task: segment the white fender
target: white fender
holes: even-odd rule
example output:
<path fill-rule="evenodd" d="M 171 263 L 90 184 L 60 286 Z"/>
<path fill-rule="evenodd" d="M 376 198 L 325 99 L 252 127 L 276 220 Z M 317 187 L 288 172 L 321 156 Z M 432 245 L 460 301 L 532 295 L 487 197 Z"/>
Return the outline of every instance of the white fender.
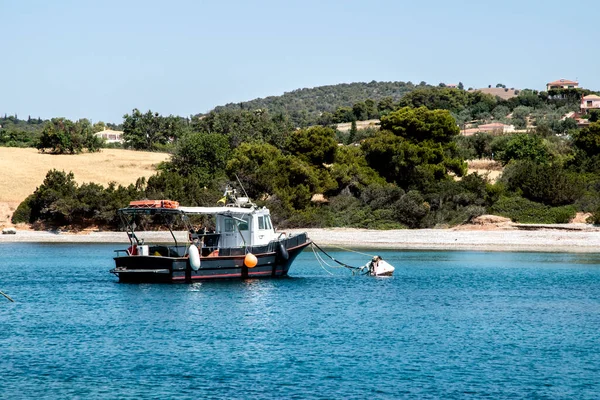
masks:
<path fill-rule="evenodd" d="M 199 251 L 197 247 L 194 245 L 190 245 L 188 252 L 189 256 L 189 259 L 191 267 L 194 271 L 197 271 L 200 267 L 201 264 Z"/>

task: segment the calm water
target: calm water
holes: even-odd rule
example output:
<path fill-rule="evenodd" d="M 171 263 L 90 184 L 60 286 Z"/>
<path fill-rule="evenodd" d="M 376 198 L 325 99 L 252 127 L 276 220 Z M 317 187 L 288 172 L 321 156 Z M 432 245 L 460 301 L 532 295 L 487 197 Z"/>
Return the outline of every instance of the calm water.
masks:
<path fill-rule="evenodd" d="M 312 252 L 304 252 L 292 267 L 290 279 L 219 282 L 188 285 L 120 285 L 110 273 L 113 245 L 51 245 L 0 244 L 0 289 L 15 298 L 15 304 L 0 297 L 0 398 L 261 398 L 566 398 L 598 398 L 600 394 L 600 255 L 456 252 L 377 252 L 397 268 L 394 278 L 353 277 L 346 269 L 331 269 L 332 276 L 315 261 Z M 369 258 L 352 253 L 333 252 L 334 256 L 354 265 L 364 264 Z"/>

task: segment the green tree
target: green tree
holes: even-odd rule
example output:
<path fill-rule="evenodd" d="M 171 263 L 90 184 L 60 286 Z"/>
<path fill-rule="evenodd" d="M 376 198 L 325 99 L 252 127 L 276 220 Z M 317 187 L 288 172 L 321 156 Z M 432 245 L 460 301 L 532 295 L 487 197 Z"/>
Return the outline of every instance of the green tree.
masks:
<path fill-rule="evenodd" d="M 74 154 L 79 153 L 86 149 L 91 152 L 99 151 L 102 144 L 101 139 L 95 136 L 90 122 L 86 119 L 82 119 L 74 123 L 66 118 L 54 118 L 45 125 L 36 147 L 43 152 L 47 149 L 56 154 Z"/>
<path fill-rule="evenodd" d="M 224 172 L 230 153 L 229 141 L 227 137 L 221 134 L 215 133 L 190 133 L 179 140 L 171 160 L 166 166 L 167 169 L 174 171 L 185 177 L 194 176 L 198 178 L 202 186 L 209 185 L 210 181 Z"/>
<path fill-rule="evenodd" d="M 576 147 L 584 152 L 589 156 L 595 156 L 600 154 L 600 122 L 595 122 L 573 134 L 573 143 Z"/>
<path fill-rule="evenodd" d="M 31 211 L 28 222 L 34 223 L 38 220 L 43 220 L 54 226 L 62 226 L 70 223 L 72 219 L 77 189 L 77 185 L 74 179 L 73 173 L 67 173 L 53 169 L 48 172 L 42 184 L 36 190 L 26 201 L 28 207 Z"/>
<path fill-rule="evenodd" d="M 137 150 L 157 150 L 171 141 L 175 140 L 183 135 L 187 131 L 186 120 L 174 116 L 162 117 L 158 113 L 154 113 L 150 110 L 143 115 L 138 109 L 134 109 L 131 114 L 124 115 L 123 130 L 123 137 L 127 146 Z"/>
<path fill-rule="evenodd" d="M 416 109 L 405 107 L 382 118 L 381 123 L 382 131 L 377 135 L 364 141 L 362 147 L 368 164 L 390 182 L 394 182 L 403 188 L 422 188 L 436 181 L 450 179 L 449 171 L 461 177 L 466 171 L 466 163 L 459 157 L 454 139 L 460 132 L 453 118 L 447 110 L 429 110 L 424 107 Z"/>
<path fill-rule="evenodd" d="M 363 190 L 370 185 L 385 185 L 385 181 L 373 168 L 369 167 L 362 151 L 359 147 L 351 146 L 342 146 L 337 150 L 335 161 L 329 170 L 331 177 L 336 181 L 336 185 L 325 193 L 329 196 L 334 196 L 339 194 L 344 191 L 348 191 L 356 196 L 360 196 Z"/>
<path fill-rule="evenodd" d="M 527 118 L 530 114 L 532 110 L 530 107 L 524 106 L 517 106 L 513 111 L 512 115 L 512 119 L 513 123 L 517 128 L 522 129 L 527 127 Z"/>
<path fill-rule="evenodd" d="M 509 164 L 506 168 L 502 176 L 502 182 L 506 184 L 507 189 L 516 193 L 520 193 L 526 198 L 530 200 L 553 206 L 558 206 L 572 204 L 582 195 L 584 188 L 584 176 L 564 169 L 557 165 L 545 164 L 540 164 L 529 160 Z"/>
<path fill-rule="evenodd" d="M 327 127 L 316 126 L 306 129 L 298 130 L 292 133 L 288 139 L 286 148 L 290 153 L 315 166 L 321 166 L 324 164 L 330 164 L 333 162 L 338 145 L 335 136 L 335 130 Z"/>
<path fill-rule="evenodd" d="M 352 121 L 351 126 L 349 133 L 349 135 L 347 140 L 347 144 L 352 144 L 354 141 L 356 137 L 357 132 L 357 128 L 356 121 Z"/>
<path fill-rule="evenodd" d="M 379 115 L 384 115 L 394 110 L 395 109 L 393 97 L 387 97 L 380 100 L 377 105 L 377 108 Z"/>
<path fill-rule="evenodd" d="M 386 116 L 381 118 L 381 131 L 386 130 L 413 143 L 418 143 L 426 141 L 431 141 L 436 143 L 447 144 L 452 142 L 453 138 L 459 135 L 460 131 L 454 119 L 447 110 L 430 110 L 424 107 L 415 108 L 404 107 Z"/>
<path fill-rule="evenodd" d="M 319 188 L 319 178 L 314 168 L 302 160 L 292 155 L 285 155 L 279 150 L 270 144 L 246 143 L 239 146 L 230 158 L 227 167 L 227 173 L 231 176 L 236 173 L 251 198 L 258 199 L 275 197 L 280 209 L 285 213 L 304 208 L 309 205 L 312 194 L 317 192 Z"/>
<path fill-rule="evenodd" d="M 354 104 L 352 108 L 354 116 L 354 119 L 357 120 L 363 121 L 368 119 L 369 115 L 369 110 L 367 104 L 364 102 L 361 102 Z"/>
<path fill-rule="evenodd" d="M 357 119 L 356 118 L 353 108 L 349 107 L 339 107 L 335 112 L 333 116 L 333 121 L 336 123 L 343 123 L 350 122 Z"/>
<path fill-rule="evenodd" d="M 510 109 L 505 105 L 498 105 L 492 110 L 492 114 L 496 120 L 503 120 L 510 113 Z"/>
<path fill-rule="evenodd" d="M 235 148 L 244 142 L 248 143 L 253 142 L 264 142 L 269 143 L 279 148 L 283 148 L 288 137 L 289 133 L 293 131 L 293 125 L 288 116 L 284 114 L 279 114 L 271 115 L 268 111 L 261 109 L 252 111 L 244 110 L 232 111 L 212 112 L 205 116 L 192 118 L 192 129 L 197 132 L 219 133 L 229 138 L 231 148 Z"/>
<path fill-rule="evenodd" d="M 548 162 L 551 158 L 551 155 L 546 144 L 544 142 L 541 137 L 536 135 L 524 134 L 516 134 L 511 137 L 506 144 L 503 151 L 498 154 L 496 158 L 501 161 L 505 165 L 512 160 L 529 160 L 539 164 Z"/>

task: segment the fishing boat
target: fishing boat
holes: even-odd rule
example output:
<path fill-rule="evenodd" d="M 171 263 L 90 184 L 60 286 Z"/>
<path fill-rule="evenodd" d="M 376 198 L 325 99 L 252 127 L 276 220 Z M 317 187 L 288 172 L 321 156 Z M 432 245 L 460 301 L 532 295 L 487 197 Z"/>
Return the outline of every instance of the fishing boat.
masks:
<path fill-rule="evenodd" d="M 110 272 L 118 276 L 120 282 L 135 282 L 168 283 L 237 278 L 241 279 L 286 276 L 293 261 L 311 242 L 306 233 L 290 234 L 275 231 L 269 211 L 266 207 L 258 207 L 246 197 L 237 197 L 235 190 L 228 188 L 223 199 L 225 205 L 214 207 L 184 207 L 171 200 L 147 200 L 131 202 L 129 206 L 117 211 L 127 231 L 130 244 L 127 249 L 116 250 L 115 267 Z M 174 243 L 170 244 L 159 243 L 149 244 L 137 236 L 135 231 L 140 219 L 160 220 L 168 228 Z M 187 233 L 185 241 L 177 240 L 172 227 L 185 226 Z M 198 218 L 210 221 L 210 226 L 199 227 L 194 225 L 193 220 Z"/>

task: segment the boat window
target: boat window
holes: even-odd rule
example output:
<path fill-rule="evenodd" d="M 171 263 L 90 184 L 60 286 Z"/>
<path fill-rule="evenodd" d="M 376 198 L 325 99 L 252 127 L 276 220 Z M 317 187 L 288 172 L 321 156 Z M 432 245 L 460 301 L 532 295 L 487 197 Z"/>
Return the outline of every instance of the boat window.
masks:
<path fill-rule="evenodd" d="M 272 229 L 272 227 L 271 220 L 269 215 L 268 215 L 265 217 L 266 221 L 266 225 L 267 229 Z"/>
<path fill-rule="evenodd" d="M 224 227 L 225 232 L 233 232 L 234 230 L 233 219 L 228 217 L 226 218 L 224 218 Z"/>
<path fill-rule="evenodd" d="M 265 224 L 264 217 L 262 216 L 258 216 L 258 228 L 262 230 L 266 229 L 265 228 Z"/>
<path fill-rule="evenodd" d="M 245 222 L 239 222 L 238 225 L 238 229 L 241 231 L 247 231 L 248 229 L 248 221 L 243 221 Z"/>

